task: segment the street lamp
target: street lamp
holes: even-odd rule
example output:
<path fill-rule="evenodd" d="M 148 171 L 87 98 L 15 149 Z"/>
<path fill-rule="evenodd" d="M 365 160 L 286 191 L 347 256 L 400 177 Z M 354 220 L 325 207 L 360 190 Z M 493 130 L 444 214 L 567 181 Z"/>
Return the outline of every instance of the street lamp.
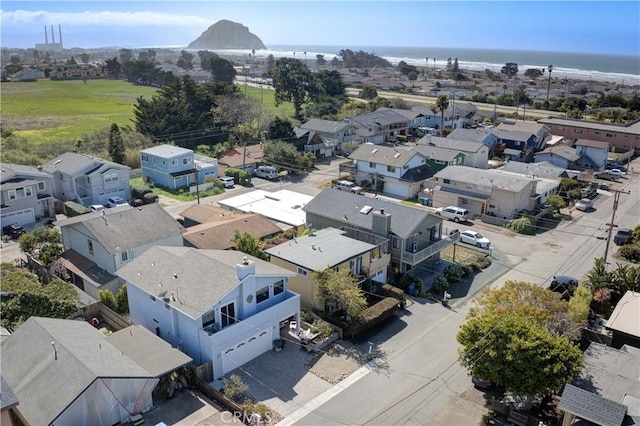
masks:
<path fill-rule="evenodd" d="M 553 65 L 549 65 L 547 69 L 548 69 L 549 76 L 548 77 L 548 84 L 546 100 L 548 101 L 549 97 L 550 87 L 551 78 L 551 74 L 553 70 Z"/>

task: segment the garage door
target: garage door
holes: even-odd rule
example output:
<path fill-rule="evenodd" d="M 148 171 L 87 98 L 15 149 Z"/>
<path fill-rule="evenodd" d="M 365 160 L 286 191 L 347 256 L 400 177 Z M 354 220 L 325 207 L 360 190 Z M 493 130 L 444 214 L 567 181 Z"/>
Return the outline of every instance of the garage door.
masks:
<path fill-rule="evenodd" d="M 389 181 L 385 181 L 384 187 L 383 191 L 386 193 L 402 197 L 408 197 L 408 190 L 407 186 L 400 183 L 393 182 Z"/>
<path fill-rule="evenodd" d="M 2 215 L 1 218 L 2 226 L 4 226 L 16 223 L 20 225 L 25 225 L 30 224 L 35 222 L 35 215 L 33 208 L 9 213 Z"/>
<path fill-rule="evenodd" d="M 259 333 L 237 344 L 222 351 L 222 364 L 223 374 L 226 374 L 231 371 L 250 361 L 261 354 L 271 349 L 273 344 L 271 333 L 271 329 L 265 329 Z"/>

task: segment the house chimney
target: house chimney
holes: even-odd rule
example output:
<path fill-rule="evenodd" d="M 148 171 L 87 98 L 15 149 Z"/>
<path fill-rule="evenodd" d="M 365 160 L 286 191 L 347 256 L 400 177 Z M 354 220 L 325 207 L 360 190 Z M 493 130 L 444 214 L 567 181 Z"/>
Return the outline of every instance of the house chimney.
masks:
<path fill-rule="evenodd" d="M 255 263 L 251 261 L 245 256 L 241 262 L 236 265 L 236 274 L 239 281 L 243 280 L 250 275 L 255 274 Z"/>
<path fill-rule="evenodd" d="M 391 215 L 386 213 L 382 207 L 379 211 L 374 211 L 372 217 L 372 232 L 379 235 L 386 237 L 389 235 L 391 228 Z"/>

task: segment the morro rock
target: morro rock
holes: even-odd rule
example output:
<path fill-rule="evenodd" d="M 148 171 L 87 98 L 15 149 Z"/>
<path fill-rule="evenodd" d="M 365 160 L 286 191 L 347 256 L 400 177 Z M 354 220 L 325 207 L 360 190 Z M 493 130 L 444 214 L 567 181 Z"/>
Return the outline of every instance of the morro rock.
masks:
<path fill-rule="evenodd" d="M 248 28 L 241 24 L 225 20 L 220 20 L 205 31 L 195 40 L 188 45 L 187 49 L 209 49 L 213 50 L 218 49 L 267 49 L 259 37 L 249 32 Z"/>

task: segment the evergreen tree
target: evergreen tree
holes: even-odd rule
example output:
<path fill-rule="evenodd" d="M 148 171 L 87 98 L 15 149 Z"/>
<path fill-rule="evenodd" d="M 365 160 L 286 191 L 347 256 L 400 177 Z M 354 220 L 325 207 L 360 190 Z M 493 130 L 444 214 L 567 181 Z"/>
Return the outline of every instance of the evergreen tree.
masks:
<path fill-rule="evenodd" d="M 108 151 L 110 156 L 113 161 L 120 164 L 124 164 L 125 156 L 125 150 L 123 138 L 119 127 L 116 123 L 112 123 L 109 135 L 109 140 Z"/>

